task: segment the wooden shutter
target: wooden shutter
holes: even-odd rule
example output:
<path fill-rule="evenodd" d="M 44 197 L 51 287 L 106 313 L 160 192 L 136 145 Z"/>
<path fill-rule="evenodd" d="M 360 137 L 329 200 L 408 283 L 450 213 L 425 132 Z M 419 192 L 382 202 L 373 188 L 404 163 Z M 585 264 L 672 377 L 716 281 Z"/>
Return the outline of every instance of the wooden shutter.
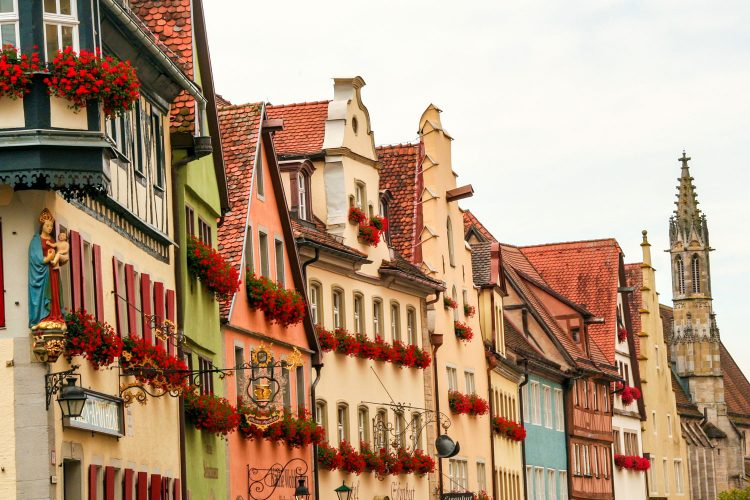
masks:
<path fill-rule="evenodd" d="M 162 478 L 162 479 L 160 500 L 169 500 L 169 489 L 171 478 L 166 477 Z"/>
<path fill-rule="evenodd" d="M 164 321 L 165 317 L 165 309 L 164 286 L 163 282 L 154 282 L 153 287 L 154 313 L 153 313 L 156 319 L 156 324 L 159 325 Z"/>
<path fill-rule="evenodd" d="M 138 472 L 137 479 L 137 485 L 136 500 L 148 500 L 148 474 L 145 472 Z"/>
<path fill-rule="evenodd" d="M 173 500 L 182 500 L 181 491 L 181 483 L 179 478 L 175 478 L 173 482 Z"/>
<path fill-rule="evenodd" d="M 149 500 L 161 500 L 161 475 L 157 474 L 152 474 L 151 477 L 150 489 L 150 493 Z"/>
<path fill-rule="evenodd" d="M 115 468 L 110 466 L 105 467 L 104 486 L 104 500 L 115 500 Z"/>
<path fill-rule="evenodd" d="M 174 323 L 175 323 L 175 290 L 166 290 L 166 315 L 167 319 Z M 174 355 L 174 342 L 167 340 L 167 351 L 169 355 Z"/>
<path fill-rule="evenodd" d="M 119 263 L 116 257 L 113 256 L 112 260 L 113 266 L 113 284 L 115 299 L 115 308 L 116 326 L 116 330 L 119 336 L 122 337 L 123 333 L 121 330 L 121 319 L 125 313 L 125 311 L 121 310 L 121 301 L 120 297 L 121 293 L 118 272 Z"/>
<path fill-rule="evenodd" d="M 129 264 L 125 264 L 125 276 L 127 307 L 127 323 L 129 335 L 135 335 L 137 332 L 136 317 L 135 291 L 135 273 L 133 265 Z"/>
<path fill-rule="evenodd" d="M 71 270 L 71 287 L 72 309 L 76 311 L 84 308 L 83 299 L 82 252 L 82 245 L 79 232 L 70 230 L 68 234 L 70 249 L 69 253 Z"/>
<path fill-rule="evenodd" d="M 5 322 L 4 293 L 4 277 L 3 252 L 2 229 L 2 223 L 0 220 L 0 327 L 5 327 Z"/>
<path fill-rule="evenodd" d="M 104 295 L 101 260 L 101 247 L 93 243 L 92 248 L 93 274 L 95 305 L 95 316 L 98 321 L 104 321 Z"/>
<path fill-rule="evenodd" d="M 133 484 L 134 470 L 127 468 L 124 472 L 123 487 L 122 500 L 133 500 Z"/>
<path fill-rule="evenodd" d="M 151 320 L 152 310 L 151 287 L 150 275 L 143 273 L 141 276 L 141 304 L 140 304 L 142 315 L 142 325 L 143 337 L 150 345 L 152 342 L 152 333 Z"/>
<path fill-rule="evenodd" d="M 89 489 L 88 498 L 90 500 L 97 500 L 97 479 L 99 466 L 92 464 L 89 465 L 88 482 L 88 491 Z"/>

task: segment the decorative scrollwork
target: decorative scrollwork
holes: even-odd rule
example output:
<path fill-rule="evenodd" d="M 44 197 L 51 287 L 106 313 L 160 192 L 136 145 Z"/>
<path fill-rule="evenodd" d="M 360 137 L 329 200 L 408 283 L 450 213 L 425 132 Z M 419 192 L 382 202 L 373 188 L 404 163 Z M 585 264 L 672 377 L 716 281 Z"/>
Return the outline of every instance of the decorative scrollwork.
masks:
<path fill-rule="evenodd" d="M 451 420 L 446 414 L 429 409 L 416 407 L 403 403 L 391 403 L 387 404 L 364 401 L 363 403 L 391 407 L 398 418 L 403 418 L 405 414 L 410 414 L 412 418 L 405 422 L 403 428 L 399 429 L 393 424 L 376 417 L 373 421 L 373 428 L 376 441 L 381 446 L 388 444 L 395 449 L 402 448 L 413 452 L 418 446 L 422 433 L 427 426 L 438 422 L 445 434 L 451 425 Z M 385 438 L 390 435 L 390 439 Z"/>
<path fill-rule="evenodd" d="M 277 463 L 268 468 L 258 468 L 247 465 L 248 477 L 248 494 L 250 499 L 255 500 L 266 500 L 272 497 L 278 487 L 283 486 L 295 488 L 297 479 L 306 475 L 308 471 L 308 466 L 307 462 L 300 458 L 293 458 L 283 465 Z M 288 471 L 287 475 L 283 474 Z"/>

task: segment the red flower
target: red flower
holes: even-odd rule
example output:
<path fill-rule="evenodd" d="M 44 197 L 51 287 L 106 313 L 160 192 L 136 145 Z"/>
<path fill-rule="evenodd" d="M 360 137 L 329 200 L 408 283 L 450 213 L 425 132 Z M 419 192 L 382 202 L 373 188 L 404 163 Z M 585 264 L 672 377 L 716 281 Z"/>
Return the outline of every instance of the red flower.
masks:
<path fill-rule="evenodd" d="M 650 462 L 647 458 L 639 456 L 631 456 L 618 454 L 614 454 L 614 463 L 619 468 L 640 471 L 647 471 L 650 467 Z"/>
<path fill-rule="evenodd" d="M 446 296 L 444 296 L 444 306 L 445 308 L 456 309 L 458 308 L 458 303 L 450 297 Z"/>
<path fill-rule="evenodd" d="M 12 45 L 6 44 L 0 50 L 0 98 L 7 96 L 14 100 L 22 97 L 31 91 L 32 80 L 33 74 L 41 69 L 39 62 L 39 55 L 35 52 L 30 55 L 22 54 Z"/>
<path fill-rule="evenodd" d="M 349 223 L 356 224 L 360 225 L 367 220 L 367 216 L 365 212 L 361 209 L 357 207 L 353 206 L 349 209 L 348 217 Z"/>
<path fill-rule="evenodd" d="M 324 443 L 317 447 L 317 462 L 324 470 L 328 470 L 330 471 L 338 469 L 343 466 L 343 460 L 338 451 L 326 443 Z"/>
<path fill-rule="evenodd" d="M 470 317 L 470 318 L 475 316 L 476 311 L 475 307 L 467 304 L 464 304 L 464 312 L 465 316 Z"/>
<path fill-rule="evenodd" d="M 516 441 L 522 441 L 526 436 L 525 428 L 519 423 L 500 417 L 494 417 L 492 421 L 492 428 L 494 432 L 511 440 Z"/>
<path fill-rule="evenodd" d="M 95 369 L 110 365 L 119 358 L 123 350 L 123 342 L 110 325 L 104 322 L 100 322 L 83 310 L 67 313 L 65 319 L 67 328 L 66 335 L 66 357 L 83 356 L 90 361 Z"/>
<path fill-rule="evenodd" d="M 227 300 L 239 289 L 239 274 L 236 268 L 228 263 L 219 252 L 192 236 L 187 241 L 187 267 L 190 274 L 201 281 L 218 300 Z"/>
<path fill-rule="evenodd" d="M 616 389 L 621 398 L 622 402 L 624 406 L 628 406 L 636 400 L 642 397 L 641 391 L 636 387 L 628 386 L 624 386 L 623 382 L 617 382 Z"/>
<path fill-rule="evenodd" d="M 627 339 L 628 334 L 627 330 L 624 326 L 620 325 L 618 325 L 617 336 L 619 342 L 625 342 Z"/>
<path fill-rule="evenodd" d="M 377 246 L 380 241 L 381 231 L 375 227 L 370 225 L 360 225 L 359 230 L 358 236 L 362 241 L 368 245 L 373 246 Z"/>
<path fill-rule="evenodd" d="M 374 227 L 383 234 L 387 230 L 388 226 L 388 222 L 387 218 L 382 217 L 375 215 L 370 220 L 370 226 Z"/>
<path fill-rule="evenodd" d="M 457 391 L 450 390 L 448 394 L 449 406 L 452 411 L 457 414 L 484 415 L 489 411 L 489 406 L 487 401 L 476 394 L 465 395 Z"/>
<path fill-rule="evenodd" d="M 365 471 L 366 463 L 364 456 L 354 449 L 348 442 L 344 440 L 340 444 L 338 453 L 340 457 L 342 464 L 339 469 L 347 473 L 353 473 L 358 475 Z"/>
<path fill-rule="evenodd" d="M 374 341 L 367 338 L 366 334 L 359 334 L 353 335 L 343 328 L 337 328 L 333 333 L 319 325 L 315 325 L 322 350 L 327 352 L 334 351 L 340 354 L 379 361 L 390 362 L 402 367 L 425 369 L 430 366 L 432 359 L 428 352 L 415 345 L 407 345 L 400 341 L 395 341 L 393 345 L 384 342 L 380 336 L 376 336 Z"/>
<path fill-rule="evenodd" d="M 204 430 L 221 436 L 225 436 L 236 429 L 240 422 L 240 417 L 235 408 L 225 399 L 212 394 L 199 394 L 197 390 L 189 390 L 184 394 L 185 412 L 186 418 L 199 430 Z"/>
<path fill-rule="evenodd" d="M 302 321 L 306 313 L 306 304 L 301 294 L 295 290 L 286 289 L 273 282 L 265 277 L 256 277 L 249 269 L 246 273 L 245 284 L 250 308 L 262 310 L 268 319 L 285 327 L 289 327 Z"/>
<path fill-rule="evenodd" d="M 471 328 L 466 324 L 458 321 L 454 321 L 454 329 L 456 337 L 462 341 L 466 342 L 470 341 L 473 337 L 473 332 Z"/>

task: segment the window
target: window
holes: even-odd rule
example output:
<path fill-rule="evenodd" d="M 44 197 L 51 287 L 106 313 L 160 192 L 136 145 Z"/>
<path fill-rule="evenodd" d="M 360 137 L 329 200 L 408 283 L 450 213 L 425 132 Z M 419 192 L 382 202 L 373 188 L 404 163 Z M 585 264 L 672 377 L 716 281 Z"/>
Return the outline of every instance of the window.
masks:
<path fill-rule="evenodd" d="M 477 491 L 487 491 L 486 472 L 486 466 L 484 462 L 477 462 Z"/>
<path fill-rule="evenodd" d="M 0 45 L 3 46 L 7 44 L 13 45 L 15 47 L 19 47 L 18 17 L 17 0 L 0 0 Z"/>
<path fill-rule="evenodd" d="M 524 422 L 530 422 L 530 403 L 529 392 L 530 388 L 526 385 L 522 390 L 523 418 Z"/>
<path fill-rule="evenodd" d="M 316 423 L 320 425 L 327 433 L 327 406 L 324 400 L 317 400 L 315 407 L 315 417 Z"/>
<path fill-rule="evenodd" d="M 563 397 L 562 390 L 556 388 L 554 389 L 555 411 L 555 419 L 556 423 L 555 427 L 557 431 L 564 431 L 564 414 Z"/>
<path fill-rule="evenodd" d="M 155 176 L 154 183 L 159 189 L 164 189 L 165 185 L 165 160 L 163 140 L 164 136 L 163 131 L 163 119 L 160 113 L 156 111 L 152 108 L 150 133 L 153 150 L 149 152 L 154 156 L 154 163 L 155 167 L 154 176 Z"/>
<path fill-rule="evenodd" d="M 253 236 L 252 227 L 248 226 L 246 230 L 245 256 L 245 265 L 248 270 L 252 273 L 254 273 L 253 250 Z"/>
<path fill-rule="evenodd" d="M 355 186 L 355 198 L 354 202 L 356 207 L 364 211 L 366 207 L 366 189 L 363 183 L 358 182 Z"/>
<path fill-rule="evenodd" d="M 236 393 L 239 405 L 239 401 L 243 396 L 245 387 L 244 370 L 241 369 L 245 363 L 244 358 L 244 348 L 235 345 L 234 352 L 234 365 L 237 370 L 235 374 L 236 388 Z"/>
<path fill-rule="evenodd" d="M 384 218 L 389 218 L 389 213 L 388 200 L 384 196 L 380 198 L 379 209 L 380 216 Z M 386 243 L 390 243 L 390 223 L 386 229 L 385 236 Z"/>
<path fill-rule="evenodd" d="M 199 376 L 200 382 L 200 392 L 205 395 L 214 393 L 212 368 L 213 370 L 213 365 L 211 361 L 198 355 L 199 370 L 200 372 Z"/>
<path fill-rule="evenodd" d="M 667 422 L 668 437 L 672 438 L 672 431 L 673 433 L 672 426 L 672 419 L 671 414 L 667 414 L 666 418 Z"/>
<path fill-rule="evenodd" d="M 315 326 L 322 323 L 320 315 L 320 308 L 321 288 L 320 284 L 316 283 L 311 283 L 310 288 L 309 297 L 311 316 L 312 321 Z"/>
<path fill-rule="evenodd" d="M 284 249 L 284 245 L 282 241 L 276 239 L 274 240 L 275 246 L 275 258 L 276 276 L 276 280 L 279 285 L 284 286 L 285 282 L 285 270 Z"/>
<path fill-rule="evenodd" d="M 535 496 L 536 500 L 545 500 L 544 468 L 540 467 L 535 467 L 534 470 Z"/>
<path fill-rule="evenodd" d="M 621 454 L 620 430 L 618 429 L 613 429 L 613 450 L 614 454 Z"/>
<path fill-rule="evenodd" d="M 404 418 L 403 413 L 396 413 L 394 417 L 394 428 L 395 440 L 398 448 L 406 447 L 405 433 L 406 423 Z"/>
<path fill-rule="evenodd" d="M 573 444 L 573 474 L 577 476 L 581 476 L 581 445 L 577 444 Z"/>
<path fill-rule="evenodd" d="M 574 380 L 573 388 L 574 398 L 574 402 L 575 406 L 580 406 L 580 393 L 579 382 L 578 380 Z"/>
<path fill-rule="evenodd" d="M 559 496 L 561 500 L 569 498 L 568 497 L 567 471 L 560 470 L 559 473 L 560 495 Z"/>
<path fill-rule="evenodd" d="M 50 61 L 55 57 L 58 51 L 68 46 L 72 46 L 74 50 L 78 50 L 78 23 L 76 8 L 76 0 L 44 0 L 44 21 L 46 60 Z M 0 1 L 0 5 L 9 3 L 6 1 Z"/>
<path fill-rule="evenodd" d="M 259 231 L 258 237 L 259 241 L 259 248 L 260 270 L 261 275 L 267 278 L 270 278 L 270 266 L 269 257 L 268 240 L 268 236 L 265 232 Z"/>
<path fill-rule="evenodd" d="M 681 256 L 678 255 L 676 258 L 676 265 L 675 263 L 676 270 L 676 274 L 677 288 L 680 295 L 684 294 L 685 292 L 684 268 L 684 264 Z"/>
<path fill-rule="evenodd" d="M 354 298 L 353 304 L 354 314 L 354 329 L 355 333 L 364 333 L 364 300 L 363 295 L 355 293 Z"/>
<path fill-rule="evenodd" d="M 599 402 L 598 398 L 599 390 L 599 384 L 594 383 L 593 385 L 592 396 L 592 409 L 596 411 L 599 411 Z"/>
<path fill-rule="evenodd" d="M 382 409 L 377 412 L 374 429 L 375 439 L 375 444 L 377 448 L 384 448 L 388 447 L 388 431 L 387 429 L 388 425 L 387 414 L 386 410 Z"/>
<path fill-rule="evenodd" d="M 300 172 L 297 175 L 297 193 L 298 197 L 297 210 L 298 216 L 300 219 L 307 220 L 307 177 L 304 173 Z"/>
<path fill-rule="evenodd" d="M 582 401 L 584 408 L 589 408 L 589 381 L 585 379 L 581 381 L 582 395 Z"/>
<path fill-rule="evenodd" d="M 411 445 L 413 449 L 422 449 L 421 434 L 420 430 L 422 429 L 421 417 L 418 413 L 412 414 L 411 427 Z"/>
<path fill-rule="evenodd" d="M 339 289 L 334 289 L 332 295 L 332 302 L 333 320 L 333 324 L 334 328 L 344 328 L 344 299 L 343 292 Z"/>
<path fill-rule="evenodd" d="M 581 445 L 581 456 L 582 472 L 584 476 L 591 476 L 590 450 L 589 445 Z"/>
<path fill-rule="evenodd" d="M 342 441 L 348 440 L 348 407 L 344 404 L 339 404 L 337 408 L 337 432 L 338 442 L 340 445 Z"/>
<path fill-rule="evenodd" d="M 556 500 L 557 496 L 556 471 L 548 468 L 547 473 L 548 478 L 547 483 L 547 500 Z"/>
<path fill-rule="evenodd" d="M 382 323 L 383 319 L 382 302 L 380 299 L 373 299 L 373 332 L 375 336 L 382 336 Z"/>
<path fill-rule="evenodd" d="M 446 223 L 447 235 L 449 262 L 451 266 L 455 267 L 455 257 L 453 237 L 453 233 L 452 224 L 449 216 Z M 454 301 L 456 298 L 454 295 Z"/>
<path fill-rule="evenodd" d="M 605 413 L 609 413 L 610 407 L 610 400 L 609 385 L 605 384 L 601 386 L 602 393 L 603 395 L 602 399 L 603 403 L 603 410 Z"/>
<path fill-rule="evenodd" d="M 527 465 L 526 468 L 526 498 L 532 498 L 533 492 L 534 491 L 533 484 L 533 466 Z"/>
<path fill-rule="evenodd" d="M 675 487 L 676 493 L 680 495 L 684 494 L 683 474 L 682 469 L 682 461 L 678 459 L 674 459 L 674 469 Z"/>
<path fill-rule="evenodd" d="M 580 340 L 580 328 L 576 327 L 571 327 L 570 331 L 571 333 L 572 340 L 575 342 L 579 342 Z"/>
<path fill-rule="evenodd" d="M 468 464 L 466 460 L 458 459 L 450 459 L 449 462 L 448 473 L 450 486 L 449 487 L 450 491 L 457 492 L 468 491 Z"/>
<path fill-rule="evenodd" d="M 475 379 L 474 372 L 466 370 L 465 373 L 465 392 L 468 394 L 476 394 Z"/>
<path fill-rule="evenodd" d="M 296 382 L 297 411 L 298 416 L 304 415 L 306 408 L 306 395 L 305 382 L 304 367 L 298 366 L 296 369 L 296 374 L 295 378 Z"/>
<path fill-rule="evenodd" d="M 658 345 L 655 345 L 655 365 L 657 370 L 661 369 L 660 368 L 660 364 L 659 347 Z"/>
<path fill-rule="evenodd" d="M 452 289 L 452 298 L 455 303 L 458 304 L 458 298 L 457 291 L 455 286 L 453 286 Z M 459 321 L 459 314 L 458 309 L 457 307 L 453 309 L 453 318 L 454 322 Z"/>
<path fill-rule="evenodd" d="M 401 340 L 400 325 L 400 308 L 398 303 L 392 303 L 390 308 L 391 318 L 391 337 L 393 341 Z"/>
<path fill-rule="evenodd" d="M 653 429 L 653 433 L 656 437 L 657 433 L 657 429 L 658 425 L 657 424 L 656 411 L 652 410 L 652 415 Z"/>
<path fill-rule="evenodd" d="M 291 373 L 288 367 L 282 367 L 281 374 L 281 386 L 283 405 L 285 412 L 291 412 L 292 399 L 291 396 Z"/>
<path fill-rule="evenodd" d="M 608 448 L 603 447 L 600 449 L 601 455 L 601 465 L 602 473 L 605 478 L 609 478 L 610 461 L 611 459 Z"/>
<path fill-rule="evenodd" d="M 700 260 L 697 254 L 694 254 L 691 259 L 692 277 L 692 289 L 693 293 L 701 293 L 700 274 Z"/>
<path fill-rule="evenodd" d="M 552 427 L 552 412 L 551 389 L 549 386 L 545 385 L 543 386 L 544 400 L 544 426 L 551 429 Z"/>
<path fill-rule="evenodd" d="M 191 236 L 195 236 L 195 217 L 194 210 L 190 206 L 186 205 L 185 208 L 186 230 L 187 234 Z"/>
<path fill-rule="evenodd" d="M 669 475 L 668 459 L 667 458 L 663 458 L 663 469 L 664 491 L 665 495 L 669 495 L 670 488 Z"/>
<path fill-rule="evenodd" d="M 540 390 L 539 383 L 533 380 L 530 385 L 531 393 L 531 404 L 533 409 L 532 412 L 532 423 L 537 425 L 541 425 L 541 409 Z"/>
<path fill-rule="evenodd" d="M 407 342 L 412 345 L 418 345 L 418 337 L 416 315 L 416 311 L 412 308 L 407 308 Z"/>
<path fill-rule="evenodd" d="M 640 455 L 639 450 L 638 437 L 637 433 L 628 431 L 623 431 L 624 450 L 624 454 L 631 456 Z"/>
<path fill-rule="evenodd" d="M 258 197 L 262 199 L 264 196 L 264 175 L 263 154 L 258 154 L 256 165 L 255 174 L 255 180 L 257 188 L 257 193 Z"/>
<path fill-rule="evenodd" d="M 651 493 L 654 495 L 656 494 L 658 490 L 654 481 L 654 475 L 655 459 L 651 456 L 649 458 L 650 466 L 647 472 L 648 478 L 648 483 L 650 486 Z"/>
<path fill-rule="evenodd" d="M 368 408 L 363 406 L 358 409 L 358 438 L 360 443 L 370 443 L 369 436 L 369 412 Z"/>
<path fill-rule="evenodd" d="M 446 367 L 447 378 L 448 382 L 448 387 L 449 391 L 458 391 L 457 375 L 457 371 L 455 367 Z"/>
<path fill-rule="evenodd" d="M 212 246 L 212 230 L 209 224 L 201 218 L 199 216 L 198 220 L 199 230 L 199 240 L 203 243 L 208 246 Z"/>

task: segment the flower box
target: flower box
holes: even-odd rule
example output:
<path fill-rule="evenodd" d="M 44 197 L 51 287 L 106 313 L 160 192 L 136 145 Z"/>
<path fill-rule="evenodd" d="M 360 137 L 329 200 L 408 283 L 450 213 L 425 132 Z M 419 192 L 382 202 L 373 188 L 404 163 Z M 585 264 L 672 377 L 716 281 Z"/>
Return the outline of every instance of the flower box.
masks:
<path fill-rule="evenodd" d="M 340 470 L 346 473 L 359 475 L 365 472 L 374 474 L 378 480 L 384 480 L 388 475 L 395 476 L 413 474 L 420 476 L 434 472 L 436 463 L 434 459 L 422 450 L 416 449 L 411 452 L 401 447 L 394 452 L 385 447 L 374 451 L 367 442 L 360 442 L 360 451 L 355 450 L 348 442 L 343 440 L 338 450 L 325 443 L 318 447 L 318 463 L 324 470 Z"/>
<path fill-rule="evenodd" d="M 367 221 L 367 216 L 365 212 L 361 209 L 353 206 L 354 207 L 350 207 L 348 215 L 348 219 L 350 223 L 360 225 Z"/>
<path fill-rule="evenodd" d="M 623 405 L 627 406 L 631 404 L 636 400 L 642 397 L 641 391 L 636 387 L 629 386 L 625 386 L 621 381 L 616 384 L 616 392 L 621 398 Z"/>
<path fill-rule="evenodd" d="M 247 290 L 248 304 L 251 309 L 262 310 L 268 319 L 285 327 L 291 326 L 301 322 L 305 316 L 306 310 L 305 302 L 301 294 L 295 290 L 285 289 L 267 278 L 263 277 L 257 277 L 249 271 L 246 274 L 245 286 Z"/>
<path fill-rule="evenodd" d="M 322 350 L 326 352 L 334 352 L 352 357 L 392 363 L 400 367 L 425 369 L 430 366 L 432 360 L 430 354 L 425 350 L 415 345 L 404 343 L 396 340 L 392 345 L 384 341 L 380 336 L 376 336 L 374 340 L 370 340 L 365 334 L 359 334 L 353 335 L 343 328 L 339 328 L 331 332 L 317 324 L 316 329 Z"/>
<path fill-rule="evenodd" d="M 464 304 L 464 314 L 465 316 L 470 318 L 475 316 L 476 311 L 475 307 L 468 304 Z"/>
<path fill-rule="evenodd" d="M 74 356 L 82 356 L 89 360 L 95 369 L 111 365 L 121 356 L 123 349 L 123 341 L 109 324 L 97 321 L 94 317 L 83 310 L 67 313 L 65 319 L 67 329 L 65 335 L 65 354 L 68 359 Z"/>
<path fill-rule="evenodd" d="M 250 422 L 243 416 L 252 414 L 253 410 L 240 402 L 238 410 L 240 416 L 239 431 L 242 436 L 249 440 L 254 440 L 264 439 L 271 442 L 284 444 L 289 448 L 301 448 L 311 444 L 318 445 L 325 441 L 325 431 L 314 420 L 308 411 L 304 412 L 302 416 L 296 416 L 290 412 L 285 412 L 284 417 L 263 430 Z"/>
<path fill-rule="evenodd" d="M 473 330 L 466 324 L 459 321 L 454 321 L 454 328 L 455 334 L 458 339 L 462 341 L 467 342 L 471 341 L 473 337 Z"/>
<path fill-rule="evenodd" d="M 458 307 L 458 303 L 450 297 L 446 296 L 445 296 L 443 301 L 445 309 L 457 309 Z"/>
<path fill-rule="evenodd" d="M 614 457 L 614 463 L 618 468 L 638 471 L 643 472 L 650 470 L 650 460 L 641 456 L 634 456 L 615 454 Z"/>
<path fill-rule="evenodd" d="M 11 45 L 4 45 L 0 51 L 0 98 L 7 96 L 11 99 L 15 99 L 22 98 L 31 91 L 32 75 L 41 69 L 39 58 L 39 54 L 35 52 L 30 55 L 24 54 L 19 54 L 19 50 Z"/>
<path fill-rule="evenodd" d="M 501 417 L 494 417 L 492 421 L 492 428 L 495 433 L 514 441 L 520 442 L 524 440 L 526 436 L 526 430 L 521 424 Z"/>
<path fill-rule="evenodd" d="M 152 387 L 157 390 L 177 394 L 188 392 L 188 368 L 185 361 L 167 353 L 161 345 L 151 345 L 145 339 L 132 336 L 123 339 L 123 349 L 120 359 L 120 366 L 124 373 L 133 375 L 137 380 Z"/>
<path fill-rule="evenodd" d="M 205 431 L 221 436 L 225 436 L 235 430 L 238 426 L 240 422 L 240 418 L 235 408 L 231 405 L 227 399 L 211 394 L 200 394 L 197 390 L 185 392 L 184 398 L 185 418 L 192 423 L 196 429 Z"/>
<path fill-rule="evenodd" d="M 458 414 L 466 414 L 475 416 L 487 414 L 489 410 L 488 402 L 484 399 L 473 393 L 468 395 L 460 393 L 461 392 L 451 390 L 448 394 L 448 398 L 449 406 L 452 412 Z"/>
<path fill-rule="evenodd" d="M 187 267 L 190 275 L 201 281 L 212 294 L 219 300 L 228 300 L 240 287 L 239 274 L 236 268 L 228 263 L 220 253 L 196 238 L 191 236 L 187 243 Z"/>

